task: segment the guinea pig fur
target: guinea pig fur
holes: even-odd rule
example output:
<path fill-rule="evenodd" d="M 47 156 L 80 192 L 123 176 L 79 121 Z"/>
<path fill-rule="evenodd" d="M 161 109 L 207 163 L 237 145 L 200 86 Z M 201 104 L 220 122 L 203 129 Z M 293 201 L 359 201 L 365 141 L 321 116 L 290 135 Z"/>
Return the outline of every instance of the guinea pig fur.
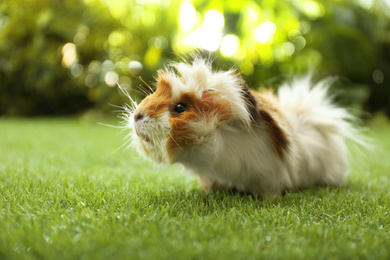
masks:
<path fill-rule="evenodd" d="M 344 185 L 348 171 L 348 150 L 344 140 L 346 137 L 354 139 L 356 131 L 349 122 L 353 118 L 345 109 L 334 106 L 328 95 L 329 80 L 325 80 L 313 85 L 309 76 L 295 80 L 280 87 L 277 96 L 270 92 L 257 93 L 249 88 L 236 70 L 222 71 L 212 71 L 211 65 L 207 60 L 197 58 L 191 63 L 176 63 L 158 73 L 157 90 L 148 96 L 128 114 L 128 125 L 132 130 L 132 140 L 138 151 L 146 157 L 156 162 L 182 164 L 186 171 L 198 175 L 199 182 L 205 191 L 209 192 L 219 189 L 236 189 L 240 191 L 264 195 L 274 198 L 280 195 L 282 191 L 310 187 L 318 185 L 339 187 Z"/>

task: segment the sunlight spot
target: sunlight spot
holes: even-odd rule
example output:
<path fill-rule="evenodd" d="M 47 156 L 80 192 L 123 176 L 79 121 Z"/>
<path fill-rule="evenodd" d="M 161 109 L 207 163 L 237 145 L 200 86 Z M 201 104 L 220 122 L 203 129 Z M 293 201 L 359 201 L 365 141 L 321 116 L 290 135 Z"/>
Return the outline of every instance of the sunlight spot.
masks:
<path fill-rule="evenodd" d="M 273 22 L 269 21 L 263 24 L 255 29 L 254 31 L 254 35 L 256 40 L 261 43 L 272 43 L 273 39 L 273 37 L 272 37 L 276 31 L 277 27 L 276 26 Z"/>
<path fill-rule="evenodd" d="M 159 49 L 163 49 L 167 47 L 168 45 L 168 41 L 164 36 L 161 36 L 157 37 L 153 37 L 148 40 L 148 45 L 149 47 L 153 47 Z"/>
<path fill-rule="evenodd" d="M 127 66 L 126 63 L 122 61 L 119 61 L 115 63 L 115 68 L 120 70 L 124 72 L 128 71 L 127 70 Z"/>
<path fill-rule="evenodd" d="M 363 7 L 367 9 L 368 9 L 372 8 L 373 4 L 373 0 L 357 0 L 358 3 Z M 387 0 L 383 1 L 386 2 L 390 2 Z"/>
<path fill-rule="evenodd" d="M 293 45 L 291 42 L 285 42 L 282 46 L 282 50 L 285 55 L 290 56 L 294 53 L 295 49 L 294 43 Z"/>
<path fill-rule="evenodd" d="M 125 1 L 116 0 L 112 0 L 108 6 L 108 9 L 110 13 L 114 18 L 119 19 L 120 19 L 126 15 L 127 11 L 126 5 Z"/>
<path fill-rule="evenodd" d="M 306 21 L 302 21 L 299 23 L 300 31 L 302 34 L 303 35 L 304 35 L 310 32 L 311 28 L 311 24 L 308 22 Z"/>
<path fill-rule="evenodd" d="M 119 85 L 124 89 L 130 89 L 131 87 L 131 79 L 129 77 L 123 76 L 119 78 Z"/>
<path fill-rule="evenodd" d="M 303 1 L 300 3 L 301 9 L 309 18 L 314 19 L 324 16 L 325 12 L 324 6 L 317 2 L 309 0 L 310 1 Z"/>
<path fill-rule="evenodd" d="M 258 20 L 259 16 L 259 14 L 257 10 L 253 9 L 249 9 L 246 15 L 249 21 L 254 22 L 256 22 Z"/>
<path fill-rule="evenodd" d="M 209 51 L 216 51 L 219 47 L 220 42 L 222 35 L 221 31 L 209 29 L 205 27 L 201 27 L 189 35 L 185 40 L 185 42 L 187 45 L 199 47 Z"/>
<path fill-rule="evenodd" d="M 114 63 L 110 60 L 105 60 L 102 64 L 102 69 L 107 72 L 108 71 L 114 70 L 115 68 L 115 67 Z"/>
<path fill-rule="evenodd" d="M 299 36 L 301 36 L 302 35 L 300 31 L 296 29 L 293 29 L 288 32 L 288 36 L 289 38 L 293 38 Z"/>
<path fill-rule="evenodd" d="M 63 57 L 61 62 L 62 66 L 68 68 L 72 66 L 72 65 L 76 63 L 77 59 L 76 45 L 72 43 L 67 43 L 63 46 L 62 51 Z"/>
<path fill-rule="evenodd" d="M 382 71 L 378 69 L 374 70 L 372 75 L 373 79 L 376 84 L 381 84 L 384 80 L 384 75 Z"/>
<path fill-rule="evenodd" d="M 195 24 L 196 20 L 196 11 L 194 7 L 189 3 L 182 3 L 180 10 L 181 8 L 179 19 L 180 28 L 185 31 L 189 31 L 192 30 Z"/>
<path fill-rule="evenodd" d="M 138 19 L 142 18 L 145 12 L 143 7 L 139 6 L 137 6 L 133 8 L 132 11 L 133 19 Z"/>
<path fill-rule="evenodd" d="M 100 61 L 95 60 L 91 62 L 90 63 L 88 67 L 88 71 L 91 73 L 96 74 L 100 73 L 100 72 L 102 69 L 102 65 Z"/>
<path fill-rule="evenodd" d="M 115 86 L 119 79 L 119 77 L 117 73 L 113 71 L 108 71 L 105 75 L 105 76 L 104 80 L 107 85 L 111 87 Z"/>
<path fill-rule="evenodd" d="M 301 36 L 298 36 L 293 39 L 293 40 L 295 47 L 297 50 L 301 50 L 305 48 L 306 44 L 306 40 L 305 38 Z"/>
<path fill-rule="evenodd" d="M 90 32 L 89 27 L 85 26 L 86 25 L 81 25 L 78 29 L 78 30 L 76 34 L 73 39 L 73 42 L 78 46 L 83 45 L 85 43 L 86 39 Z"/>
<path fill-rule="evenodd" d="M 222 14 L 217 10 L 210 10 L 205 14 L 204 21 L 204 25 L 220 29 L 224 26 L 224 18 Z"/>
<path fill-rule="evenodd" d="M 94 74 L 88 74 L 85 79 L 85 82 L 86 86 L 91 88 L 96 86 L 98 83 L 98 77 Z"/>
<path fill-rule="evenodd" d="M 165 9 L 169 8 L 169 7 L 171 4 L 171 0 L 160 0 L 158 4 L 160 9 Z"/>
<path fill-rule="evenodd" d="M 237 52 L 239 45 L 239 39 L 237 36 L 233 35 L 228 35 L 224 36 L 221 42 L 221 51 L 223 55 L 227 56 L 231 56 Z"/>
<path fill-rule="evenodd" d="M 224 20 L 223 16 L 219 11 L 215 10 L 209 10 L 205 15 L 203 24 L 199 28 L 192 32 L 190 34 L 184 41 L 185 44 L 202 48 L 209 51 L 216 51 L 219 47 L 222 36 L 221 30 L 224 25 Z"/>
<path fill-rule="evenodd" d="M 83 66 L 80 64 L 73 64 L 75 65 L 71 66 L 71 74 L 73 77 L 77 77 L 81 75 L 83 72 Z"/>
<path fill-rule="evenodd" d="M 119 31 L 115 31 L 109 34 L 108 41 L 111 46 L 117 47 L 122 46 L 125 42 L 125 38 L 122 33 L 118 32 Z"/>
<path fill-rule="evenodd" d="M 143 68 L 143 66 L 140 62 L 136 61 L 132 61 L 128 63 L 128 66 L 130 73 L 134 74 L 138 74 L 142 72 Z"/>

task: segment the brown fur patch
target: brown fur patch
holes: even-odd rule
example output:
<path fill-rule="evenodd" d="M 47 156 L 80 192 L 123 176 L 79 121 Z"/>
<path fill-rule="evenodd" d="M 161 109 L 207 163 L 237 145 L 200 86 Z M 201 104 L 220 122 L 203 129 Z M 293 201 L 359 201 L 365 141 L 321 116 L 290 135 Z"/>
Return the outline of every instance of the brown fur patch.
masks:
<path fill-rule="evenodd" d="M 289 147 L 289 141 L 287 135 L 280 125 L 277 121 L 281 119 L 282 116 L 280 112 L 276 107 L 276 98 L 272 94 L 272 92 L 266 92 L 264 95 L 257 93 L 256 98 L 259 100 L 258 105 L 258 109 L 260 117 L 260 122 L 264 124 L 268 133 L 269 137 L 269 141 L 272 148 L 278 156 L 282 159 L 284 158 L 284 151 Z"/>
<path fill-rule="evenodd" d="M 169 157 L 173 162 L 174 156 L 178 149 L 181 149 L 185 147 L 193 147 L 199 144 L 203 138 L 202 134 L 206 134 L 198 131 L 200 129 L 193 129 L 194 123 L 206 124 L 215 122 L 215 119 L 220 122 L 228 120 L 230 118 L 231 112 L 230 106 L 228 101 L 217 95 L 218 93 L 207 92 L 207 95 L 203 95 L 201 99 L 197 98 L 194 93 L 183 93 L 177 102 L 178 103 L 183 103 L 187 105 L 187 111 L 180 113 L 174 112 L 174 106 L 172 106 L 171 111 L 172 116 L 169 122 L 172 129 L 167 144 L 167 148 Z M 212 128 L 213 126 L 204 125 L 205 130 L 209 127 Z"/>
<path fill-rule="evenodd" d="M 240 73 L 236 73 L 236 75 L 235 75 L 240 83 L 242 91 L 243 91 L 243 98 L 245 99 L 248 110 L 251 116 L 252 121 L 254 122 L 258 120 L 259 116 L 259 114 L 257 108 L 257 101 L 255 97 L 249 87 L 243 79 Z"/>
<path fill-rule="evenodd" d="M 180 98 L 177 103 L 185 103 L 188 107 L 187 111 L 182 113 L 178 113 L 174 111 L 174 106 L 171 107 L 171 114 L 172 116 L 169 122 L 171 129 L 168 140 L 166 145 L 169 158 L 173 163 L 175 156 L 176 152 L 184 147 L 193 146 L 196 142 L 196 134 L 189 126 L 189 122 L 192 122 L 198 120 L 199 114 L 199 104 L 194 94 L 184 93 Z"/>
<path fill-rule="evenodd" d="M 277 107 L 277 101 L 275 96 L 271 90 L 266 90 L 261 93 L 256 92 L 251 90 L 250 89 L 242 78 L 241 74 L 237 72 L 236 76 L 239 81 L 243 91 L 243 97 L 245 100 L 250 114 L 253 122 L 259 122 L 265 125 L 267 131 L 269 136 L 269 141 L 272 148 L 277 155 L 283 160 L 284 154 L 284 150 L 288 148 L 289 142 L 286 134 L 282 128 L 275 119 L 283 117 Z"/>
<path fill-rule="evenodd" d="M 172 106 L 171 113 L 172 116 L 170 120 L 171 132 L 171 136 L 174 140 L 176 146 L 190 146 L 195 143 L 196 137 L 195 133 L 189 127 L 188 123 L 191 122 L 198 121 L 201 114 L 201 104 L 196 98 L 194 94 L 184 93 L 180 98 L 177 103 L 183 103 L 188 106 L 188 110 L 182 113 L 178 113 L 174 111 Z"/>

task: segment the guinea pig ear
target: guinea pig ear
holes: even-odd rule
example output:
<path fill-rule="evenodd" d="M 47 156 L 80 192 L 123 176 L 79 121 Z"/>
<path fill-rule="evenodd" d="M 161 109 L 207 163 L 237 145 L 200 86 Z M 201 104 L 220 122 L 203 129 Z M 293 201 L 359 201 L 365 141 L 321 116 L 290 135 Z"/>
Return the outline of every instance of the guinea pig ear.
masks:
<path fill-rule="evenodd" d="M 157 96 L 164 96 L 171 97 L 172 93 L 172 89 L 171 84 L 168 77 L 167 77 L 165 72 L 159 71 L 158 73 L 157 84 L 157 88 L 155 92 Z"/>
<path fill-rule="evenodd" d="M 220 91 L 215 89 L 205 89 L 202 93 L 201 99 L 204 105 L 205 105 L 205 109 L 208 113 L 212 112 L 215 115 L 219 117 L 220 121 L 225 121 L 229 119 L 231 115 L 231 107 L 229 101 L 225 99 Z"/>

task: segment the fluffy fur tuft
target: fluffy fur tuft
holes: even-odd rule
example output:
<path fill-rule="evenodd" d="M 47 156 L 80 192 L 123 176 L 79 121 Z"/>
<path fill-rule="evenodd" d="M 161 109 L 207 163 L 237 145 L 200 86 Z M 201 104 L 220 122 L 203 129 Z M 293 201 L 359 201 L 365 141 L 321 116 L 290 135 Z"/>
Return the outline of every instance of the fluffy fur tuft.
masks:
<path fill-rule="evenodd" d="M 211 64 L 205 60 L 196 57 L 193 63 L 176 63 L 169 68 L 159 72 L 157 90 L 142 101 L 129 116 L 129 125 L 133 130 L 133 141 L 139 151 L 148 158 L 158 162 L 181 163 L 186 170 L 199 176 L 199 182 L 206 191 L 224 188 L 232 188 L 247 192 L 275 197 L 285 190 L 311 187 L 321 185 L 340 187 L 344 185 L 348 171 L 348 150 L 344 140 L 348 137 L 358 141 L 355 128 L 349 123 L 353 118 L 345 109 L 335 106 L 328 94 L 330 80 L 324 80 L 312 86 L 310 77 L 299 78 L 281 87 L 277 96 L 270 92 L 258 93 L 249 89 L 237 71 L 212 71 Z"/>

